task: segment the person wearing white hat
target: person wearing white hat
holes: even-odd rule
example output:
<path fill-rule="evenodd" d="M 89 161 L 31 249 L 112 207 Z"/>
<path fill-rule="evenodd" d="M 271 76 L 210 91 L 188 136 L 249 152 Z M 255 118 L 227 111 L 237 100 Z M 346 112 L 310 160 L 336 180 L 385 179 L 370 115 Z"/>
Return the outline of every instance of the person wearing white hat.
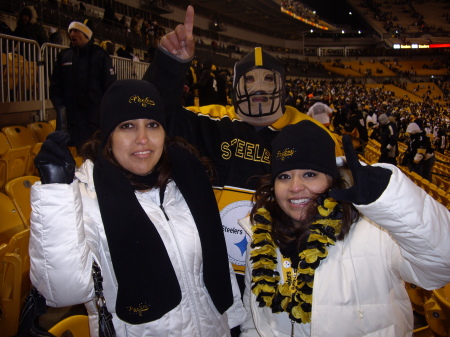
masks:
<path fill-rule="evenodd" d="M 104 93 L 112 83 L 117 79 L 110 55 L 101 47 L 93 42 L 93 31 L 89 28 L 87 20 L 83 22 L 75 21 L 71 22 L 68 28 L 71 48 L 61 51 L 58 56 L 50 80 L 50 97 L 56 112 L 65 107 L 67 118 L 67 130 L 70 136 L 69 146 L 74 146 L 80 149 L 84 142 L 90 138 L 99 127 L 99 106 Z"/>
<path fill-rule="evenodd" d="M 85 45 L 91 40 L 93 33 L 91 29 L 84 23 L 74 21 L 69 25 L 68 32 L 70 37 L 71 43 L 72 46 L 77 47 L 81 47 Z"/>
<path fill-rule="evenodd" d="M 431 172 L 435 162 L 436 158 L 429 138 L 424 131 L 420 128 L 421 123 L 421 119 L 417 119 L 408 125 L 406 132 L 409 136 L 408 147 L 405 154 L 405 158 L 403 164 L 406 164 L 411 172 L 415 172 L 431 182 Z"/>

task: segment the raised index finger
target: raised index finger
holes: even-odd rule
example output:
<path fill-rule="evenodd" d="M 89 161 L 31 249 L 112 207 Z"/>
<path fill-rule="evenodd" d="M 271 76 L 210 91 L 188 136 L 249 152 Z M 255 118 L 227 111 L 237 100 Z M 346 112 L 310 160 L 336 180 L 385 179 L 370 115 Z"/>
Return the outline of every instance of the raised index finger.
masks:
<path fill-rule="evenodd" d="M 193 31 L 194 13 L 194 9 L 190 4 L 187 8 L 184 24 L 187 36 L 191 36 Z"/>

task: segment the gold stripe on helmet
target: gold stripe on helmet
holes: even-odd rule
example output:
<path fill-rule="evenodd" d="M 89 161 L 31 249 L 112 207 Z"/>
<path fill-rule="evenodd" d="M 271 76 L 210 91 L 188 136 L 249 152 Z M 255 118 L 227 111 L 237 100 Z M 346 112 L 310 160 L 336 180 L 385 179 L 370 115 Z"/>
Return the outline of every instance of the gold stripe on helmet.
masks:
<path fill-rule="evenodd" d="M 263 58 L 262 51 L 261 47 L 256 47 L 255 50 L 255 66 L 262 66 L 263 64 Z"/>

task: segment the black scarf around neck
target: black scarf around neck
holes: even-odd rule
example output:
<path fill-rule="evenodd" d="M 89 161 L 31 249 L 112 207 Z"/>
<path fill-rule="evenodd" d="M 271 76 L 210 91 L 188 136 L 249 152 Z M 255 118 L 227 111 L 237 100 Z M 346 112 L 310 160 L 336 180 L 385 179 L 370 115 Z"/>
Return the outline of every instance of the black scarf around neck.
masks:
<path fill-rule="evenodd" d="M 94 163 L 94 181 L 101 214 L 113 265 L 118 284 L 118 290 L 116 304 L 116 312 L 119 318 L 131 324 L 140 324 L 156 320 L 160 318 L 179 304 L 182 296 L 176 275 L 164 244 L 155 227 L 139 203 L 134 192 L 134 188 L 121 170 L 100 156 Z M 168 149 L 172 172 L 171 176 L 185 199 L 195 221 L 200 237 L 203 259 L 203 275 L 205 284 L 216 308 L 221 314 L 233 304 L 233 298 L 225 242 L 220 217 L 214 195 L 203 166 L 195 157 L 179 147 L 172 146 Z"/>

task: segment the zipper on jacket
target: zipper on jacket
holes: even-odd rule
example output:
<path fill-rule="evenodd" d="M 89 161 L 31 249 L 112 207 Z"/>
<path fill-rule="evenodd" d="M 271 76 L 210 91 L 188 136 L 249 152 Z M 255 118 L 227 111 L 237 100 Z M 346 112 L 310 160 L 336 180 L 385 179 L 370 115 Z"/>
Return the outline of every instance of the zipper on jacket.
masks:
<path fill-rule="evenodd" d="M 164 186 L 160 188 L 159 193 L 160 204 L 159 206 L 163 213 L 167 221 L 169 221 L 169 218 L 166 212 L 165 211 L 163 204 L 165 190 L 166 188 L 166 186 Z"/>
<path fill-rule="evenodd" d="M 159 205 L 161 206 L 159 206 L 163 213 L 167 221 L 169 221 L 169 218 L 165 211 L 165 210 L 162 204 Z"/>
<path fill-rule="evenodd" d="M 194 326 L 197 332 L 197 336 L 201 336 L 200 323 L 195 302 L 192 298 L 192 294 L 190 290 L 191 288 L 191 283 L 184 267 L 186 264 L 179 248 L 180 246 L 176 233 L 163 206 L 164 194 L 165 190 L 165 186 L 160 189 L 160 208 L 164 214 L 167 221 L 173 237 L 176 243 L 177 253 L 181 262 L 181 272 L 185 282 L 186 286 L 187 299 L 192 309 L 192 313 L 194 320 Z"/>

